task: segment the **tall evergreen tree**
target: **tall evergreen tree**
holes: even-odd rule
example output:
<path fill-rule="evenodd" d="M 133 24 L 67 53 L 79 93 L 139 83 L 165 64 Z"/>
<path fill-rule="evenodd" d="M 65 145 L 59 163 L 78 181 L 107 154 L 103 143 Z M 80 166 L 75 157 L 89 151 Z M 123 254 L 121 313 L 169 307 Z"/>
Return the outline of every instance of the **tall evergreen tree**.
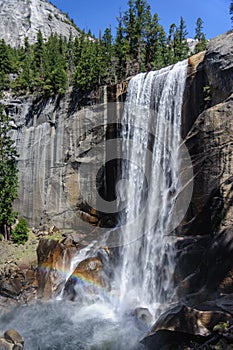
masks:
<path fill-rule="evenodd" d="M 184 21 L 183 17 L 181 17 L 179 26 L 176 31 L 175 36 L 175 58 L 177 61 L 185 59 L 188 55 L 189 49 L 187 41 L 187 37 L 188 33 L 186 27 L 185 21 Z"/>
<path fill-rule="evenodd" d="M 70 29 L 70 33 L 67 45 L 67 54 L 68 68 L 69 72 L 73 71 L 74 67 L 74 40 L 73 35 L 71 30 Z"/>
<path fill-rule="evenodd" d="M 165 32 L 163 28 L 159 23 L 159 18 L 157 13 L 152 17 L 154 18 L 150 19 L 150 14 L 148 14 L 147 28 L 146 33 L 146 63 L 150 63 L 153 69 L 158 69 L 162 67 L 165 63 L 166 40 L 166 37 Z"/>
<path fill-rule="evenodd" d="M 17 171 L 17 155 L 16 148 L 13 141 L 9 135 L 9 133 L 11 130 L 11 120 L 4 111 L 2 105 L 0 105 L 0 232 L 5 239 L 10 239 L 11 226 L 14 222 L 17 214 L 13 208 L 13 202 L 17 197 L 18 180 Z"/>
<path fill-rule="evenodd" d="M 56 34 L 52 34 L 45 45 L 44 54 L 44 60 L 43 69 L 45 73 L 44 84 L 44 90 L 47 95 L 57 94 L 61 94 L 65 93 L 67 85 L 67 73 L 66 71 L 68 66 L 67 57 L 67 42 L 60 37 Z"/>
<path fill-rule="evenodd" d="M 119 17 L 117 17 L 118 24 L 116 34 L 114 49 L 115 56 L 116 56 L 118 61 L 117 64 L 117 71 L 116 73 L 119 80 L 123 79 L 127 76 L 126 70 L 127 60 L 129 56 L 130 52 L 130 48 L 129 41 L 125 38 L 124 33 L 124 23 L 122 14 L 121 11 Z"/>
<path fill-rule="evenodd" d="M 16 90 L 25 91 L 29 90 L 32 93 L 35 87 L 35 71 L 33 70 L 34 66 L 34 59 L 32 47 L 29 43 L 27 38 L 26 36 L 24 44 L 24 48 L 21 53 L 20 58 L 20 65 L 21 71 L 14 83 L 13 86 Z"/>
<path fill-rule="evenodd" d="M 37 34 L 37 41 L 34 46 L 34 67 L 35 81 L 37 81 L 38 85 L 41 86 L 44 78 L 44 40 L 42 34 L 43 33 L 39 30 Z"/>
<path fill-rule="evenodd" d="M 233 28 L 233 1 L 231 1 L 230 5 L 230 9 L 229 10 L 231 18 L 230 16 L 231 19 L 232 25 Z"/>
<path fill-rule="evenodd" d="M 104 52 L 103 48 L 102 41 L 98 40 L 93 41 L 88 38 L 86 34 L 83 34 L 80 39 L 76 40 L 75 45 L 77 45 L 75 52 L 75 68 L 73 76 L 73 82 L 74 86 L 78 88 L 82 91 L 89 91 L 93 89 L 97 86 L 101 84 L 101 80 L 104 75 L 105 69 Z"/>
<path fill-rule="evenodd" d="M 135 1 L 136 15 L 136 28 L 137 48 L 137 62 L 139 71 L 144 68 L 142 64 L 144 58 L 145 42 L 145 28 L 147 25 L 148 16 L 148 12 L 150 12 L 150 8 L 146 1 L 142 0 L 137 0 Z"/>
<path fill-rule="evenodd" d="M 169 32 L 167 40 L 167 62 L 168 64 L 172 64 L 176 62 L 177 61 L 176 54 L 176 39 L 177 27 L 174 23 L 170 25 Z"/>
<path fill-rule="evenodd" d="M 4 39 L 0 40 L 0 91 L 1 91 L 9 86 L 9 80 L 8 76 L 11 71 L 11 64 L 9 52 L 10 48 L 6 45 Z"/>
<path fill-rule="evenodd" d="M 129 0 L 128 3 L 129 8 L 125 13 L 123 17 L 124 25 L 125 37 L 129 43 L 129 51 L 131 58 L 137 65 L 137 70 L 140 71 L 144 57 L 145 49 L 145 35 L 146 21 L 148 17 L 148 10 L 149 6 L 145 0 Z"/>
<path fill-rule="evenodd" d="M 198 41 L 195 47 L 195 53 L 197 53 L 205 50 L 206 48 L 206 38 L 204 33 L 203 32 L 203 22 L 201 18 L 198 18 L 196 22 L 195 35 L 196 36 L 194 38 Z"/>
<path fill-rule="evenodd" d="M 110 27 L 105 29 L 102 39 L 102 42 L 106 49 L 106 53 L 111 57 L 113 53 L 113 39 L 111 25 Z"/>

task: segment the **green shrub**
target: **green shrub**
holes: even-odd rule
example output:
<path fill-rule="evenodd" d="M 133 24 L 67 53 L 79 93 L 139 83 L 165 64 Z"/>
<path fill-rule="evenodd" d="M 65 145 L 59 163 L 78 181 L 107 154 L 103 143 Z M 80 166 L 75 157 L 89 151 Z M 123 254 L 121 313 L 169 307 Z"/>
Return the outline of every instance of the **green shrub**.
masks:
<path fill-rule="evenodd" d="M 15 227 L 12 231 L 12 239 L 14 243 L 19 244 L 24 244 L 28 239 L 29 229 L 28 224 L 25 218 L 20 218 L 18 223 L 17 223 Z"/>

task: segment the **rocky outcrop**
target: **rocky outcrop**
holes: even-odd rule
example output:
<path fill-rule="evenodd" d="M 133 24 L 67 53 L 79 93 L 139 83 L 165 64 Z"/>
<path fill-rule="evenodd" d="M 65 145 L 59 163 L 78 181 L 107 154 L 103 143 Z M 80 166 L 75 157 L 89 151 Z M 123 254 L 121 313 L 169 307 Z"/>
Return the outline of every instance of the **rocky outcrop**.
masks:
<path fill-rule="evenodd" d="M 0 304 L 2 311 L 8 311 L 8 307 L 15 306 L 20 303 L 26 304 L 33 301 L 37 298 L 37 288 L 38 286 L 36 273 L 36 269 L 32 267 L 25 266 L 20 267 L 17 265 L 13 263 L 6 265 L 3 271 L 1 271 L 0 278 Z"/>
<path fill-rule="evenodd" d="M 192 159 L 194 174 L 194 188 L 191 202 L 186 216 L 178 230 L 182 238 L 178 244 L 177 264 L 175 278 L 178 285 L 178 295 L 184 297 L 193 305 L 202 301 L 214 299 L 222 293 L 232 293 L 233 283 L 232 276 L 233 266 L 231 257 L 232 253 L 233 221 L 233 123 L 232 119 L 233 101 L 233 45 L 233 31 L 210 41 L 206 54 L 199 61 L 191 72 L 187 83 L 189 88 L 192 92 L 186 102 L 183 117 L 186 121 L 184 133 L 185 141 Z M 192 57 L 190 63 L 192 67 Z M 194 97 L 192 102 L 192 93 Z"/>
<path fill-rule="evenodd" d="M 47 300 L 53 298 L 58 295 L 65 283 L 68 274 L 70 270 L 72 258 L 76 255 L 78 248 L 77 244 L 76 247 L 72 241 L 66 239 L 61 242 L 52 239 L 42 238 L 39 243 L 37 250 L 38 262 L 37 274 L 38 286 L 38 291 L 37 295 L 39 299 Z"/>
<path fill-rule="evenodd" d="M 89 294 L 95 298 L 97 289 L 102 287 L 106 287 L 106 276 L 104 273 L 102 260 L 98 257 L 90 257 L 85 259 L 79 263 L 66 283 L 63 296 L 65 299 L 82 301 L 83 299 L 87 299 Z"/>
<path fill-rule="evenodd" d="M 24 346 L 24 340 L 22 336 L 15 330 L 14 329 L 10 329 L 5 332 L 3 337 L 0 337 L 0 349 L 3 350 L 23 350 Z"/>
<path fill-rule="evenodd" d="M 0 0 L 0 38 L 5 40 L 6 43 L 14 47 L 23 46 L 24 44 L 25 37 L 27 37 L 30 43 L 35 43 L 37 39 L 37 34 L 40 29 L 44 38 L 47 39 L 53 32 L 64 37 L 69 38 L 70 33 L 72 33 L 74 37 L 80 35 L 80 33 L 68 17 L 59 10 L 52 4 L 46 0 L 18 0 L 16 3 L 15 0 Z"/>
<path fill-rule="evenodd" d="M 162 315 L 152 328 L 150 332 L 142 341 L 148 349 L 185 349 L 189 348 L 208 349 L 223 347 L 227 349 L 227 344 L 232 344 L 233 340 L 232 327 L 233 263 L 231 258 L 233 253 L 233 125 L 232 117 L 233 103 L 233 31 L 209 41 L 207 52 L 193 56 L 189 60 L 188 76 L 186 86 L 183 110 L 183 137 L 192 160 L 193 170 L 193 192 L 190 206 L 184 219 L 177 230 L 177 248 L 176 265 L 174 279 L 177 286 L 177 297 L 186 304 L 169 310 Z"/>
<path fill-rule="evenodd" d="M 184 305 L 179 305 L 163 314 L 156 322 L 148 334 L 141 341 L 148 349 L 153 350 L 161 349 L 168 350 L 187 349 L 190 345 L 199 344 L 216 344 L 222 337 L 224 340 L 224 330 L 226 337 L 226 343 L 227 341 L 227 336 L 231 335 L 232 330 L 230 330 L 233 320 L 232 316 L 228 313 L 222 311 L 212 310 L 207 310 L 203 311 L 191 308 Z M 197 349 L 204 349 L 206 348 L 199 345 Z M 230 334 L 225 331 L 229 328 Z"/>

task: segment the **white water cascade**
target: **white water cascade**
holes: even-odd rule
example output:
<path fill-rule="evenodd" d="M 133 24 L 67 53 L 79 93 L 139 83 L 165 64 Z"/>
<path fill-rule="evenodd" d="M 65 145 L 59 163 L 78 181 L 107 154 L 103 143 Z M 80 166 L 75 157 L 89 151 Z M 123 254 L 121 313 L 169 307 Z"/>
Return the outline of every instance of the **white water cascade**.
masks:
<path fill-rule="evenodd" d="M 120 235 L 120 243 L 116 250 L 118 252 L 117 263 L 113 268 L 114 274 L 110 274 L 112 278 L 110 288 L 96 287 L 96 297 L 85 295 L 88 293 L 84 282 L 76 282 L 77 298 L 73 301 L 63 299 L 61 294 L 57 300 L 20 307 L 6 315 L 0 315 L 0 329 L 15 328 L 25 337 L 25 350 L 74 350 L 146 350 L 145 346 L 139 342 L 148 331 L 152 321 L 150 312 L 154 320 L 174 299 L 174 289 L 172 281 L 174 270 L 174 230 L 182 219 L 187 208 L 187 198 L 179 197 L 187 180 L 180 177 L 182 160 L 181 147 L 181 115 L 187 68 L 187 60 L 158 71 L 140 74 L 130 81 L 125 109 L 122 121 L 122 157 L 123 161 L 122 178 L 117 185 L 120 216 L 119 224 L 115 231 Z M 86 258 L 100 253 L 94 243 L 81 250 L 73 261 L 68 279 L 78 263 Z M 136 309 L 141 311 L 140 307 L 147 307 L 150 311 L 147 323 L 136 314 Z M 108 241 L 106 236 L 98 246 L 106 247 Z M 109 265 L 111 261 L 106 259 L 104 265 Z"/>
<path fill-rule="evenodd" d="M 122 170 L 122 177 L 126 180 L 120 188 L 121 198 L 127 209 L 122 218 L 122 238 L 121 263 L 117 278 L 120 289 L 120 300 L 147 306 L 155 312 L 162 311 L 164 303 L 171 302 L 174 291 L 172 284 L 172 277 L 174 269 L 174 253 L 172 232 L 179 222 L 179 216 L 183 214 L 181 208 L 177 208 L 181 185 L 180 178 L 180 168 L 181 118 L 183 97 L 187 68 L 187 60 L 174 65 L 157 71 L 139 74 L 130 81 L 123 119 L 123 159 L 127 160 Z"/>

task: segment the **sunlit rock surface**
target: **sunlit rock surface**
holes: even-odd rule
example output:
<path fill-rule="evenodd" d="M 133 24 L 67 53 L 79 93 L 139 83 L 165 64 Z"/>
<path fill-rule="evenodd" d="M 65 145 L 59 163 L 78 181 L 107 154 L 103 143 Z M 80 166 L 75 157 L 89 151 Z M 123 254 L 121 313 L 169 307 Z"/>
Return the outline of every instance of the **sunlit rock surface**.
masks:
<path fill-rule="evenodd" d="M 46 40 L 53 32 L 68 38 L 71 32 L 74 36 L 81 35 L 73 25 L 68 17 L 50 3 L 45 0 L 0 0 L 0 38 L 4 39 L 7 44 L 16 47 L 24 44 L 25 37 L 28 37 L 29 43 L 34 43 L 36 40 L 38 31 L 41 30 L 43 36 Z"/>

